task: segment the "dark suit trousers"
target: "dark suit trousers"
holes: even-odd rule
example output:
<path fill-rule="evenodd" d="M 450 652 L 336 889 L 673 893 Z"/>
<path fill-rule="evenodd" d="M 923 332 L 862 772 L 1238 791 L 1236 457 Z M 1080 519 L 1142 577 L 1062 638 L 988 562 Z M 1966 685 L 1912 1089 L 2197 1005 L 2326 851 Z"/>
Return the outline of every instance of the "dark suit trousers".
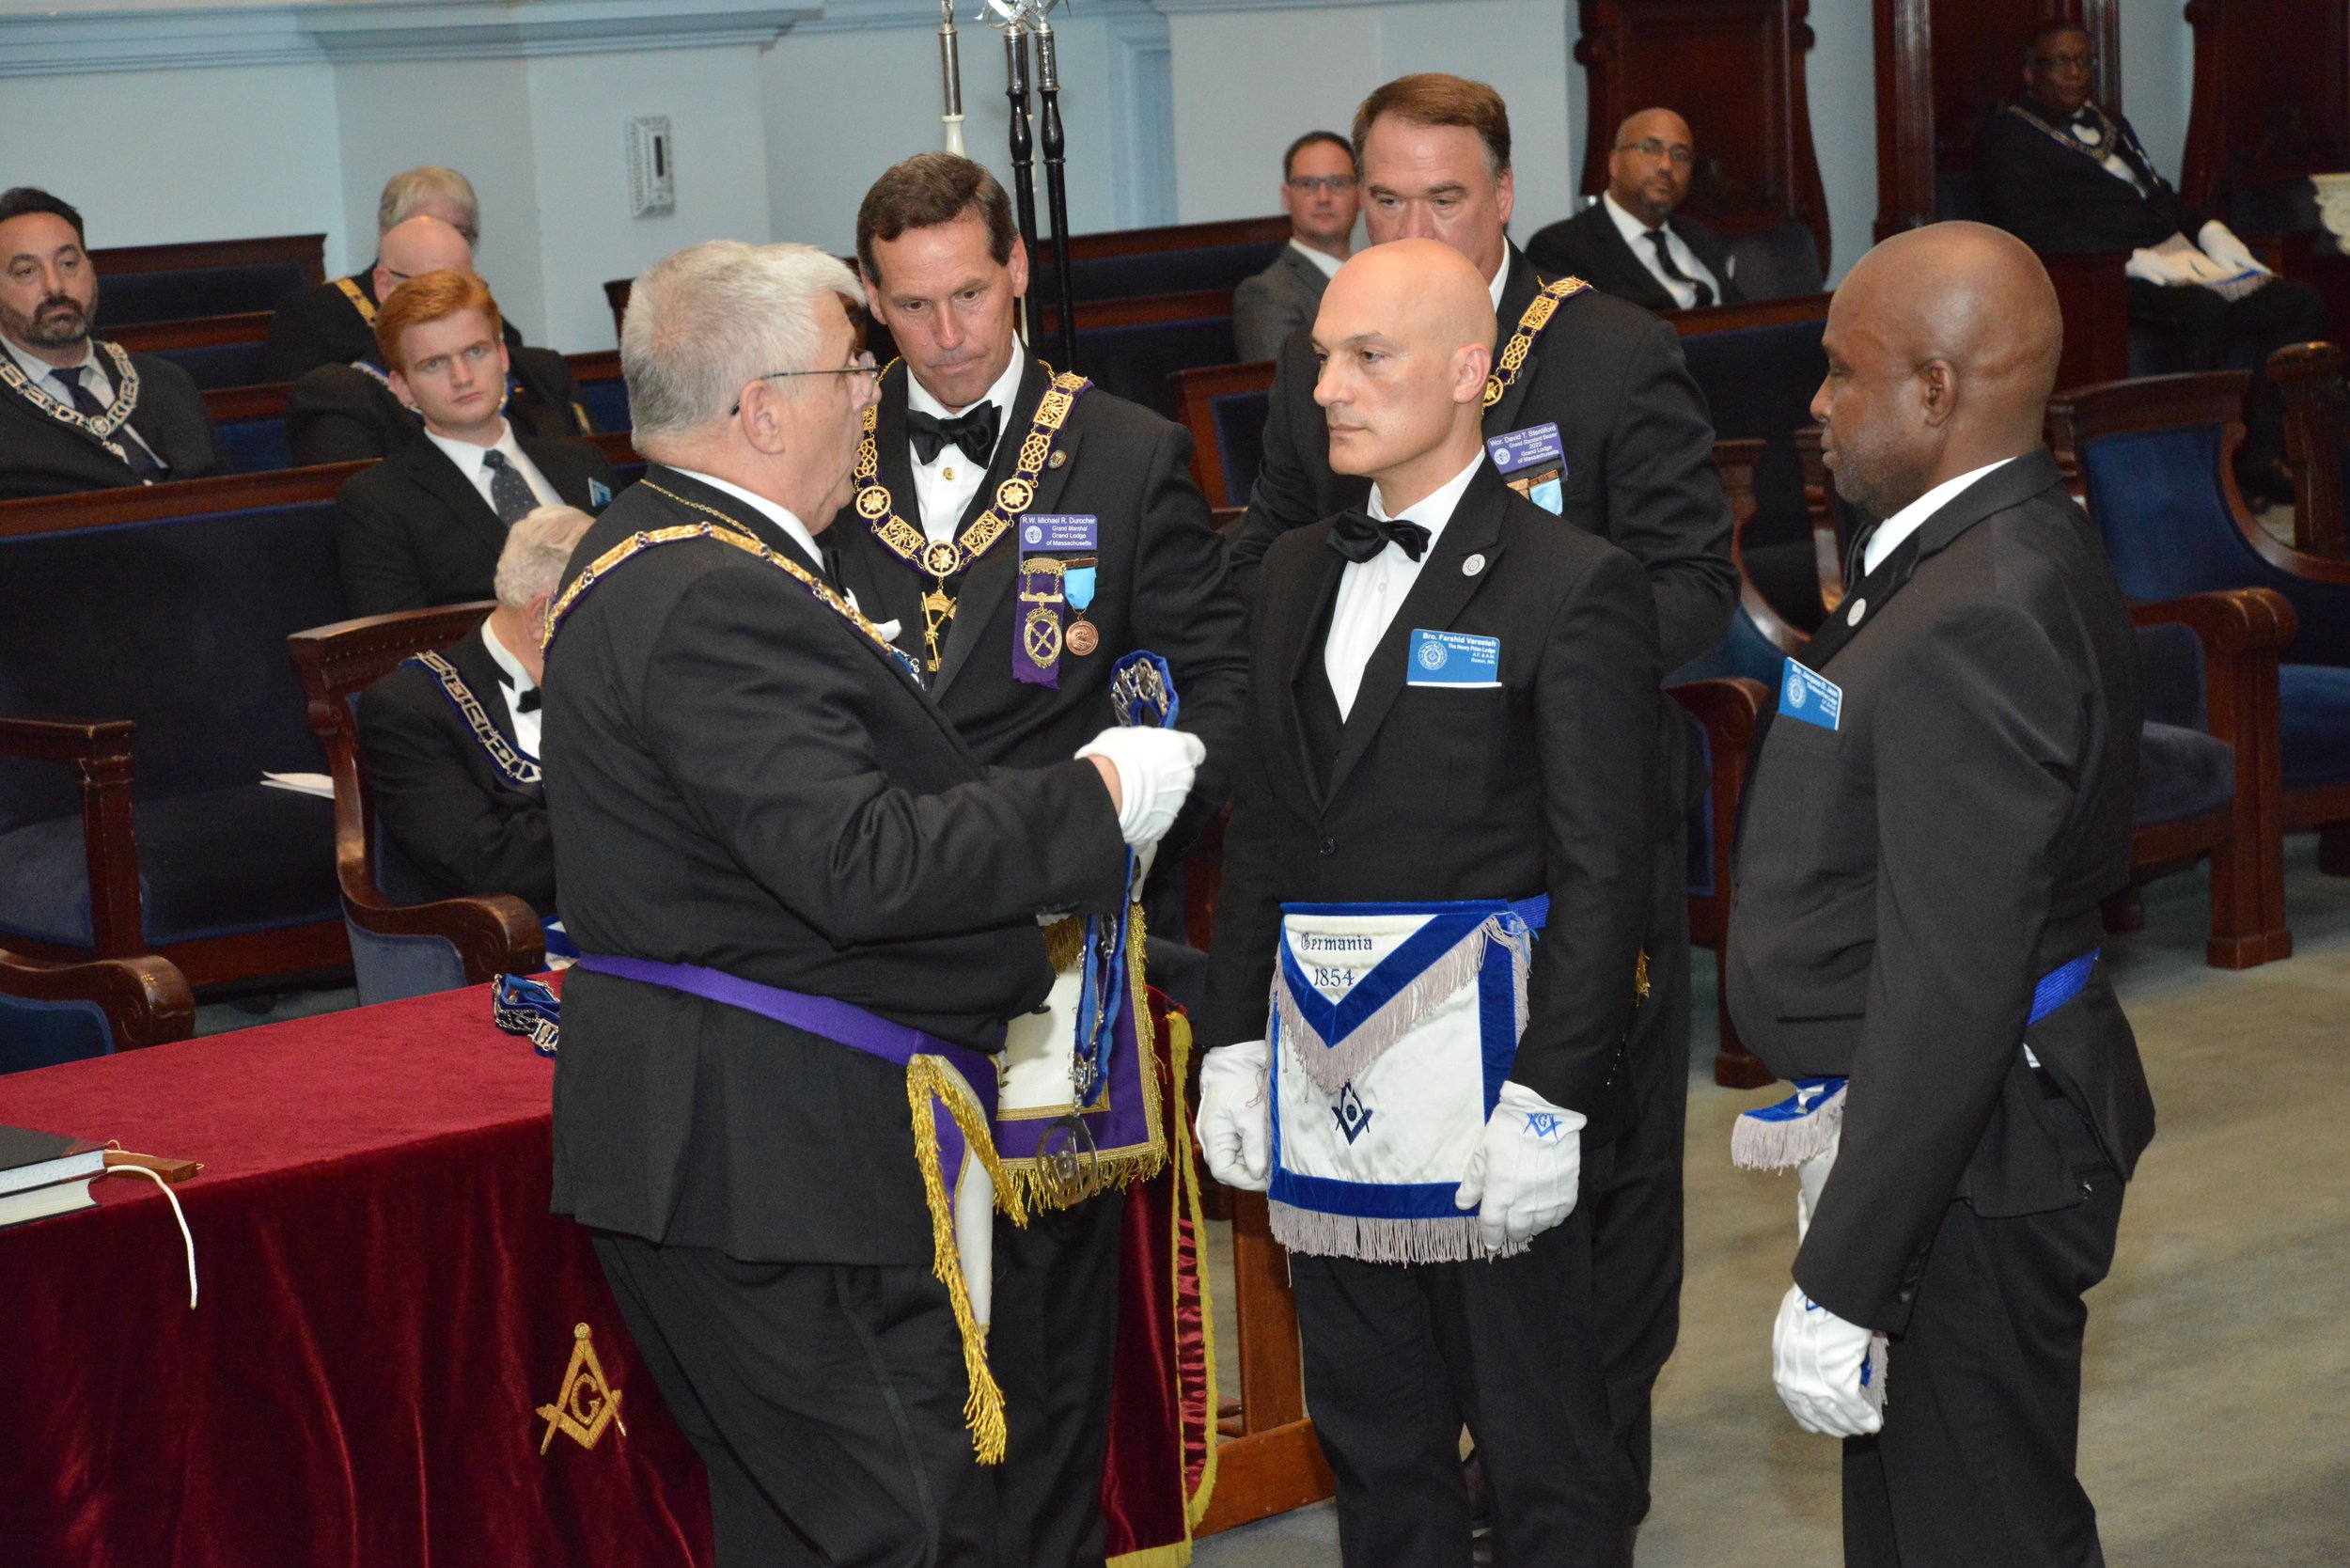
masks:
<path fill-rule="evenodd" d="M 1679 827 L 1656 851 L 1647 927 L 1643 936 L 1651 992 L 1635 1013 L 1625 1054 L 1632 1121 L 1614 1144 L 1614 1177 L 1593 1213 L 1594 1289 L 1617 1436 L 1636 1482 L 1629 1518 L 1636 1523 L 1649 1512 L 1652 1390 L 1677 1341 L 1679 1298 L 1683 1278 L 1684 1155 L 1691 1044 L 1690 951 L 1687 918 L 1686 830 Z"/>
<path fill-rule="evenodd" d="M 1033 1214 L 1025 1229 L 998 1217 L 994 1245 L 989 1363 L 1004 1393 L 1010 1441 L 998 1481 L 998 1561 L 1000 1568 L 1103 1568 L 1106 1529 L 1100 1510 L 1117 1337 L 1119 1273 L 1125 1195 L 1111 1190 L 1064 1210 Z"/>
<path fill-rule="evenodd" d="M 2278 278 L 2247 296 L 2231 302 L 2211 290 L 2192 286 L 2166 287 L 2133 278 L 2125 281 L 2130 321 L 2173 336 L 2183 369 L 2247 368 L 2253 372 L 2246 402 L 2247 432 L 2241 460 L 2248 468 L 2265 469 L 2283 458 L 2282 397 L 2264 370 L 2267 355 L 2286 344 L 2327 337 L 2327 320 L 2323 297 L 2311 286 L 2296 279 Z"/>
<path fill-rule="evenodd" d="M 2048 1104 L 2066 1159 L 2089 1195 L 2076 1207 L 2018 1217 L 1983 1219 L 1965 1201 L 1951 1204 L 1935 1238 L 1908 1328 L 1889 1350 L 1885 1426 L 1878 1435 L 1843 1443 L 1844 1542 L 1846 1568 L 2104 1568 L 2093 1507 L 2076 1476 L 2085 1293 L 2106 1276 L 2114 1254 L 2123 1185 L 2070 1104 Z"/>
<path fill-rule="evenodd" d="M 594 1247 L 634 1343 L 672 1415 L 709 1468 L 716 1568 L 974 1568 L 993 1562 L 994 1482 L 976 1463 L 962 1412 L 967 1390 L 959 1336 L 945 1289 L 925 1267 L 743 1262 L 712 1249 L 658 1246 L 636 1237 L 597 1232 Z"/>
<path fill-rule="evenodd" d="M 1594 1195 L 1609 1185 L 1612 1145 L 1585 1152 L 1581 1198 L 1569 1220 L 1536 1238 L 1528 1252 L 1505 1261 L 1402 1265 L 1292 1253 L 1290 1263 L 1303 1341 L 1306 1392 L 1323 1450 L 1337 1477 L 1341 1560 L 1349 1568 L 1468 1568 L 1471 1559 L 1469 1507 L 1458 1450 L 1463 1423 L 1472 1431 L 1490 1488 L 1498 1568 L 1627 1568 L 1626 1534 L 1633 1481 L 1614 1433 L 1593 1300 L 1590 1224 Z"/>

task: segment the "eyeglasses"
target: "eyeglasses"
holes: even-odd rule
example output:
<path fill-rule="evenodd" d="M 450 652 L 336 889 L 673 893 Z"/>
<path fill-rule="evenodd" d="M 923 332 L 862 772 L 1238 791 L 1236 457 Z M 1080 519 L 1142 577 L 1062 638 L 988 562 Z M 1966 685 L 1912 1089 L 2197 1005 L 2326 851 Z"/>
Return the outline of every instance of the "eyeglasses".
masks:
<path fill-rule="evenodd" d="M 882 370 L 870 353 L 861 353 L 850 365 L 826 368 L 774 371 L 762 373 L 758 380 L 786 379 L 802 376 L 833 376 L 871 377 L 877 382 Z M 728 415 L 740 414 L 741 402 L 739 399 Z"/>
<path fill-rule="evenodd" d="M 1684 145 L 1674 145 L 1668 148 L 1660 138 L 1649 137 L 1638 142 L 1620 145 L 1615 151 L 1632 150 L 1652 158 L 1669 154 L 1670 163 L 1678 166 L 1689 166 L 1693 162 L 1693 149 Z"/>
<path fill-rule="evenodd" d="M 1358 183 L 1354 175 L 1333 175 L 1318 177 L 1295 177 L 1285 180 L 1285 184 L 1291 188 L 1308 194 L 1323 192 L 1334 195 L 1354 191 Z"/>

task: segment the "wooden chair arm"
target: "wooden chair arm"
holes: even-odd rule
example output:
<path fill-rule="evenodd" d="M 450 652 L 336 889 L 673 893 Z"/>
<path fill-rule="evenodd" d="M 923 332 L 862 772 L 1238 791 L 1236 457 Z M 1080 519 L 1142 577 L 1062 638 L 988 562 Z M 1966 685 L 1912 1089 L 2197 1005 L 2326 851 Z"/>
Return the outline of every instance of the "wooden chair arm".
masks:
<path fill-rule="evenodd" d="M 2272 588 L 2232 588 L 2201 593 L 2175 600 L 2131 605 L 2133 625 L 2185 624 L 2193 630 L 2204 651 L 2207 662 L 2267 653 L 2273 659 L 2290 646 L 2297 626 L 2292 604 Z"/>
<path fill-rule="evenodd" d="M 362 932 L 384 936 L 428 936 L 445 939 L 456 949 L 469 984 L 484 983 L 500 973 L 534 974 L 545 966 L 544 927 L 526 902 L 510 895 L 466 896 L 411 905 L 392 905 L 371 897 L 364 902 L 355 895 L 351 878 L 341 882 L 346 917 Z"/>
<path fill-rule="evenodd" d="M 125 958 L 145 949 L 133 798 L 132 722 L 0 718 L 0 754 L 72 765 L 80 776 L 93 951 L 102 958 Z"/>
<path fill-rule="evenodd" d="M 1668 692 L 1707 731 L 1716 778 L 1720 777 L 1725 756 L 1734 757 L 1742 773 L 1746 752 L 1751 741 L 1756 722 L 1771 696 L 1762 684 L 1741 676 L 1702 680 L 1670 687 Z"/>
<path fill-rule="evenodd" d="M 0 949 L 0 994 L 38 1000 L 86 1000 L 98 1006 L 107 1018 L 118 1051 L 191 1038 L 196 1025 L 193 992 L 180 968 L 153 953 L 83 963 L 51 963 Z"/>
<path fill-rule="evenodd" d="M 2316 341 L 2281 346 L 2267 358 L 2266 370 L 2285 403 L 2285 458 L 2295 484 L 2295 550 L 2335 561 L 2350 557 L 2350 498 L 2344 495 L 2342 453 L 2350 437 L 2350 393 L 2343 381 L 2344 351 L 2337 344 Z"/>

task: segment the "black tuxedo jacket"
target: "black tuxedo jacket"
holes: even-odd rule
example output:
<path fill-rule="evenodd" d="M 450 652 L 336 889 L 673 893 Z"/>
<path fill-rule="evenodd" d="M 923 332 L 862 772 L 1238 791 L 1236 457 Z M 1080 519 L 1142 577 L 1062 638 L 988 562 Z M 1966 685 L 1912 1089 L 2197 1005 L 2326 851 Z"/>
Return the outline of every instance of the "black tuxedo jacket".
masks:
<path fill-rule="evenodd" d="M 1594 201 L 1580 213 L 1539 229 L 1524 248 L 1528 259 L 1545 276 L 1574 275 L 1581 277 L 1598 289 L 1655 313 L 1683 307 L 1624 238 L 1601 201 Z M 1738 304 L 1745 298 L 1730 274 L 1728 252 L 1711 229 L 1693 218 L 1674 214 L 1666 226 L 1686 244 L 1721 285 L 1716 304 Z"/>
<path fill-rule="evenodd" d="M 1035 913 L 1049 908 L 1111 909 L 1121 895 L 1124 851 L 1108 794 L 1090 761 L 1017 772 L 988 769 L 896 660 L 776 566 L 714 540 L 656 546 L 609 571 L 559 624 L 546 669 L 543 743 L 563 917 L 582 950 L 712 966 L 771 986 L 838 998 L 978 1049 L 1000 1049 L 1005 1020 L 1040 1005 L 1053 980 Z M 759 1261 L 927 1265 L 932 1238 L 914 1160 L 905 1073 L 876 1058 L 752 1013 L 669 990 L 574 970 L 565 990 L 563 1039 L 554 1092 L 555 1209 L 592 1226 Z M 639 531 L 730 518 L 776 553 L 816 571 L 780 528 L 739 500 L 658 465 L 608 510 L 573 555 L 572 573 Z"/>
<path fill-rule="evenodd" d="M 424 445 L 422 423 L 382 381 L 344 361 L 313 368 L 297 378 L 290 388 L 287 416 L 290 452 L 298 466 L 377 459 L 408 445 Z M 509 347 L 514 386 L 505 413 L 519 432 L 551 439 L 588 433 L 588 422 L 575 402 L 575 390 L 567 364 L 552 350 Z"/>
<path fill-rule="evenodd" d="M 351 614 L 368 615 L 493 598 L 494 571 L 509 530 L 476 487 L 430 439 L 403 444 L 387 457 L 345 482 L 337 498 L 336 524 L 340 570 Z M 517 443 L 567 503 L 592 512 L 602 508 L 591 500 L 590 481 L 616 492 L 618 478 L 600 448 L 577 440 L 543 439 L 518 434 Z"/>
<path fill-rule="evenodd" d="M 2082 1111 L 2124 1178 L 2154 1132 L 2153 1105 L 2131 1032 L 2101 967 L 2079 998 L 2027 1029 L 2036 980 L 2101 943 L 2100 901 L 2127 882 L 2141 706 L 2135 633 L 2096 532 L 2063 493 L 2053 459 L 2038 450 L 1989 475 L 1943 507 L 1847 599 L 1868 606 L 1858 626 L 1840 613 L 1800 657 L 1842 689 L 1840 727 L 1831 730 L 1781 714 L 1771 721 L 1746 785 L 1746 819 L 1735 859 L 1727 998 L 1742 1036 L 1778 1075 L 1850 1075 L 1841 1151 L 1794 1270 L 1810 1296 L 1847 1321 L 1898 1333 L 1907 1320 L 1926 1246 L 1954 1199 L 1994 1216 L 2061 1209 L 2082 1199 L 2049 1130 L 2024 1042 Z"/>
<path fill-rule="evenodd" d="M 1569 525 L 1620 546 L 1643 565 L 1654 591 L 1664 666 L 1668 671 L 1713 649 L 1726 636 L 1739 584 L 1731 551 L 1731 515 L 1712 459 L 1713 433 L 1702 395 L 1686 370 L 1677 338 L 1668 325 L 1621 300 L 1589 290 L 1562 304 L 1507 393 L 1485 416 L 1487 437 L 1555 421 L 1564 447 L 1563 518 Z M 1308 333 L 1286 342 L 1271 394 L 1261 467 L 1233 554 L 1246 573 L 1283 532 L 1365 504 L 1370 481 L 1333 474 L 1329 466 L 1326 419 L 1312 396 L 1318 371 Z M 1506 342 L 1543 281 L 1528 259 L 1513 250 L 1499 314 L 1499 343 Z"/>
<path fill-rule="evenodd" d="M 431 670 L 403 664 L 365 691 L 356 710 L 375 819 L 400 855 L 401 867 L 431 899 L 502 892 L 525 899 L 542 917 L 555 912 L 555 859 L 542 785 L 515 785 L 500 771 Z M 502 673 L 477 629 L 444 651 L 509 746 L 517 745 L 511 717 L 501 690 Z"/>
<path fill-rule="evenodd" d="M 322 365 L 348 365 L 361 358 L 375 360 L 378 352 L 371 326 L 335 280 L 308 288 L 279 305 L 274 314 L 262 366 L 262 379 L 268 382 L 291 382 Z M 349 278 L 371 306 L 380 305 L 373 289 L 374 261 Z M 525 340 L 509 320 L 503 334 L 510 349 L 521 350 Z"/>
<path fill-rule="evenodd" d="M 1586 1137 L 1604 1139 L 1622 1128 L 1625 1108 L 1621 1067 L 1653 860 L 1651 828 L 1659 665 L 1653 599 L 1637 561 L 1516 495 L 1486 466 L 1470 484 L 1371 657 L 1330 757 L 1314 757 L 1307 704 L 1331 701 L 1322 662 L 1328 622 L 1345 561 L 1327 547 L 1328 522 L 1288 532 L 1266 553 L 1252 627 L 1250 695 L 1243 775 L 1226 840 L 1225 869 L 1200 1036 L 1207 1046 L 1264 1038 L 1282 902 L 1516 899 L 1547 892 L 1552 902 L 1545 933 L 1534 946 L 1528 1021 L 1512 1077 L 1590 1120 Z M 1501 687 L 1468 689 L 1407 685 L 1407 653 L 1417 628 L 1498 638 Z"/>
<path fill-rule="evenodd" d="M 2058 140 L 2033 121 L 2042 112 L 2029 103 L 2005 106 L 1983 120 L 1976 149 L 1976 175 L 1989 219 L 2044 254 L 2124 251 L 2155 245 L 2175 232 L 2193 237 L 2202 223 L 2155 170 L 2126 118 L 2114 115 L 2114 150 L 2149 184 L 2147 195 L 2106 170 L 2097 155 Z"/>
<path fill-rule="evenodd" d="M 31 400 L 0 383 L 0 500 L 138 485 L 127 463 L 107 451 L 97 437 L 53 417 Z M 127 423 L 169 469 L 166 479 L 196 478 L 226 473 L 228 467 L 198 390 L 183 369 L 168 360 L 140 353 L 129 355 L 140 384 L 139 398 Z M 113 359 L 100 351 L 110 378 L 116 375 Z"/>
<path fill-rule="evenodd" d="M 1069 461 L 1041 473 L 1029 512 L 1094 515 L 1098 533 L 1096 596 L 1086 615 L 1102 635 L 1097 651 L 1083 656 L 1062 651 L 1057 690 L 1020 682 L 1013 676 L 1011 649 L 1024 607 L 1018 601 L 1018 540 L 1005 536 L 964 572 L 931 695 L 984 762 L 1041 767 L 1062 760 L 1116 720 L 1106 693 L 1110 668 L 1125 653 L 1142 648 L 1167 659 L 1180 698 L 1179 727 L 1198 736 L 1208 752 L 1183 814 L 1155 860 L 1153 882 L 1179 870 L 1183 848 L 1230 795 L 1246 682 L 1246 609 L 1228 578 L 1225 551 L 1204 499 L 1189 478 L 1190 439 L 1182 427 L 1095 387 L 1073 406 L 1058 448 Z M 850 506 L 822 538 L 837 555 L 841 580 L 873 619 L 899 621 L 899 645 L 918 659 L 924 651 L 921 596 L 931 582 L 882 545 Z M 875 434 L 881 478 L 905 520 L 920 525 L 905 431 L 907 369 L 900 364 L 885 376 Z M 956 527 L 968 527 L 1014 471 L 1019 447 L 1051 379 L 1045 364 L 1032 355 L 986 476 Z"/>

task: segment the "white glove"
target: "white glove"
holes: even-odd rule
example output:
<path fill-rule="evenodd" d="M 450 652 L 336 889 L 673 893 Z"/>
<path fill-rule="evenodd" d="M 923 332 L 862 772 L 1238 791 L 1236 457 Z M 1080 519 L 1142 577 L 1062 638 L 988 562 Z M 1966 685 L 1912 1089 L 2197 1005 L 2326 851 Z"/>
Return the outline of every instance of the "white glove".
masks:
<path fill-rule="evenodd" d="M 2206 222 L 2198 232 L 2197 245 L 2204 254 L 2237 273 L 2248 272 L 2268 274 L 2272 272 L 2254 257 L 2241 239 L 2220 221 L 2214 219 Z"/>
<path fill-rule="evenodd" d="M 1240 1190 L 1264 1191 L 1269 1184 L 1271 1162 L 1271 1112 L 1268 1084 L 1270 1052 L 1267 1041 L 1253 1041 L 1214 1048 L 1202 1058 L 1197 1135 L 1211 1175 L 1224 1185 Z"/>
<path fill-rule="evenodd" d="M 1815 1435 L 1848 1437 L 1878 1433 L 1883 1424 L 1888 1347 L 1885 1337 L 1843 1320 L 1810 1300 L 1798 1286 L 1791 1286 L 1778 1309 L 1773 1335 L 1774 1381 L 1780 1398 L 1799 1427 Z"/>
<path fill-rule="evenodd" d="M 1575 1205 L 1579 1177 L 1580 1136 L 1587 1118 L 1551 1104 L 1524 1085 L 1510 1080 L 1504 1084 L 1453 1200 L 1457 1209 L 1478 1208 L 1481 1239 L 1490 1251 L 1517 1250 L 1538 1234 L 1567 1220 Z"/>
<path fill-rule="evenodd" d="M 1187 795 L 1206 749 L 1197 737 L 1182 730 L 1137 727 L 1113 727 L 1103 731 L 1074 754 L 1080 760 L 1100 756 L 1109 760 L 1118 771 L 1120 794 L 1119 823 L 1122 838 L 1131 846 L 1160 839 L 1170 828 Z"/>

